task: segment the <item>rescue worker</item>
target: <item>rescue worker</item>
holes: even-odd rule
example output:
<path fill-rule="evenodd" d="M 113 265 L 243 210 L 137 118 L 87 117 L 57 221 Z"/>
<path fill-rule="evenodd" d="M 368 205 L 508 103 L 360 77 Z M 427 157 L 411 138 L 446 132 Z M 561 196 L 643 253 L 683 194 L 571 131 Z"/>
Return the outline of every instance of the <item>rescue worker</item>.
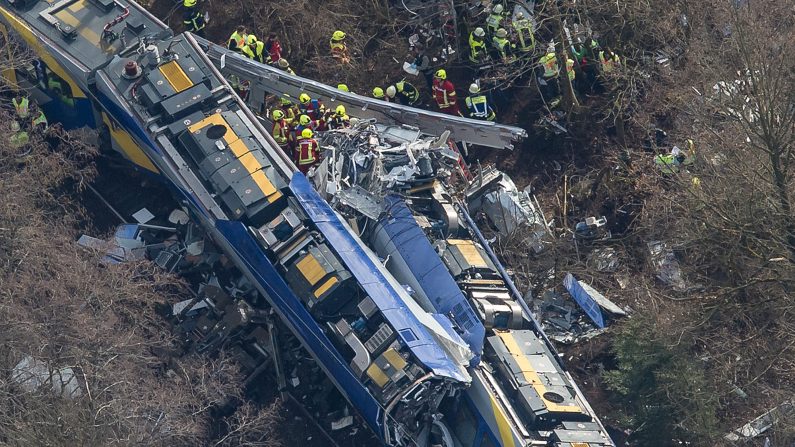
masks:
<path fill-rule="evenodd" d="M 288 60 L 284 58 L 280 58 L 278 61 L 277 66 L 282 70 L 292 75 L 296 75 L 295 71 L 290 67 L 289 61 Z"/>
<path fill-rule="evenodd" d="M 468 115 L 470 118 L 490 121 L 494 121 L 496 117 L 495 113 L 488 103 L 487 96 L 480 93 L 480 87 L 475 83 L 470 85 L 469 90 L 470 95 L 464 100 L 468 110 Z"/>
<path fill-rule="evenodd" d="M 296 106 L 292 103 L 290 99 L 286 97 L 280 97 L 280 104 L 278 109 L 284 114 L 284 118 L 288 124 L 288 125 L 292 125 L 298 113 Z"/>
<path fill-rule="evenodd" d="M 325 112 L 325 107 L 322 102 L 316 99 L 312 99 L 309 95 L 305 93 L 301 93 L 299 96 L 299 103 L 298 107 L 301 114 L 307 115 L 313 120 L 321 120 Z"/>
<path fill-rule="evenodd" d="M 661 173 L 665 175 L 669 175 L 677 173 L 679 170 L 680 165 L 684 163 L 686 158 L 685 154 L 681 153 L 675 154 L 673 152 L 666 154 L 660 154 L 655 156 L 654 161 Z"/>
<path fill-rule="evenodd" d="M 503 14 L 504 8 L 502 4 L 496 4 L 493 9 L 491 13 L 486 20 L 487 30 L 490 35 L 495 35 L 498 29 L 502 27 L 502 22 L 504 18 Z"/>
<path fill-rule="evenodd" d="M 425 51 L 423 45 L 419 44 L 414 47 L 415 58 L 412 65 L 422 74 L 426 81 L 429 90 L 433 90 L 433 82 L 434 74 L 430 60 Z"/>
<path fill-rule="evenodd" d="M 249 34 L 247 37 L 247 45 L 243 47 L 243 54 L 252 59 L 256 61 L 261 63 L 265 63 L 264 42 L 259 41 L 254 34 Z"/>
<path fill-rule="evenodd" d="M 383 89 L 380 87 L 376 87 L 372 89 L 372 94 L 374 98 L 389 102 L 389 99 L 385 97 L 385 93 Z"/>
<path fill-rule="evenodd" d="M 523 12 L 519 11 L 516 15 L 516 19 L 511 23 L 516 33 L 519 52 L 527 53 L 532 52 L 535 48 L 535 40 L 533 30 L 533 25 L 532 21 L 524 16 Z"/>
<path fill-rule="evenodd" d="M 16 115 L 23 120 L 27 118 L 30 114 L 30 103 L 28 98 L 24 96 L 20 96 L 12 99 L 12 103 L 14 107 Z"/>
<path fill-rule="evenodd" d="M 227 45 L 227 49 L 235 51 L 242 51 L 243 46 L 246 45 L 247 37 L 246 28 L 242 25 L 238 25 L 235 30 L 230 36 Z"/>
<path fill-rule="evenodd" d="M 433 84 L 433 93 L 434 99 L 441 112 L 452 115 L 461 116 L 457 102 L 455 88 L 452 82 L 447 79 L 446 69 L 439 69 L 435 74 Z"/>
<path fill-rule="evenodd" d="M 558 81 L 559 68 L 557 58 L 554 49 L 554 43 L 550 43 L 545 54 L 541 57 L 539 61 L 542 71 L 542 75 L 539 79 L 539 86 L 546 100 L 550 100 L 557 96 L 559 90 Z"/>
<path fill-rule="evenodd" d="M 271 117 L 273 121 L 272 135 L 277 144 L 289 155 L 289 142 L 288 137 L 289 129 L 289 125 L 285 119 L 284 113 L 280 110 L 275 110 Z"/>
<path fill-rule="evenodd" d="M 12 134 L 8 137 L 8 141 L 11 146 L 16 149 L 21 149 L 25 147 L 29 142 L 29 136 L 28 132 L 21 128 L 19 122 L 13 121 L 10 128 Z M 28 154 L 30 149 L 28 148 L 27 150 L 23 150 L 17 151 L 17 156 L 23 156 Z"/>
<path fill-rule="evenodd" d="M 572 85 L 572 87 L 575 91 L 577 89 L 576 80 L 576 72 L 574 68 L 575 63 L 572 59 L 567 56 L 566 67 L 566 71 L 568 78 Z"/>
<path fill-rule="evenodd" d="M 350 127 L 350 117 L 347 115 L 345 107 L 342 105 L 338 105 L 335 110 L 334 114 L 329 120 L 328 125 L 329 129 L 339 129 L 346 128 Z"/>
<path fill-rule="evenodd" d="M 402 105 L 413 106 L 419 101 L 420 95 L 419 91 L 410 83 L 404 80 L 402 80 L 393 85 L 389 86 L 386 91 L 386 95 L 390 98 L 395 99 Z"/>
<path fill-rule="evenodd" d="M 510 43 L 510 42 L 507 38 L 507 31 L 503 28 L 499 28 L 496 33 L 492 39 L 492 44 L 494 48 L 498 53 L 503 62 L 509 62 L 511 58 L 512 51 L 510 50 L 515 49 L 515 44 Z"/>
<path fill-rule="evenodd" d="M 300 140 L 301 134 L 303 130 L 308 128 L 311 129 L 312 127 L 312 121 L 310 117 L 306 115 L 299 115 L 297 124 L 293 126 L 291 131 L 288 137 L 290 146 L 294 151 L 297 145 L 298 140 Z"/>
<path fill-rule="evenodd" d="M 183 19 L 183 24 L 186 30 L 204 38 L 205 18 L 204 14 L 198 6 L 198 0 L 183 0 L 183 6 L 184 10 Z"/>
<path fill-rule="evenodd" d="M 346 33 L 340 30 L 336 30 L 332 35 L 330 42 L 330 48 L 332 57 L 345 64 L 350 63 L 350 57 L 347 46 L 344 41 L 346 37 Z"/>
<path fill-rule="evenodd" d="M 604 74 L 612 72 L 621 65 L 621 62 L 619 56 L 615 54 L 612 50 L 608 49 L 598 51 L 598 60 L 601 73 Z"/>
<path fill-rule="evenodd" d="M 486 44 L 484 40 L 485 36 L 485 32 L 482 27 L 478 27 L 469 34 L 469 44 L 470 50 L 469 59 L 472 63 L 477 64 L 483 63 L 487 56 Z"/>
<path fill-rule="evenodd" d="M 310 129 L 307 128 L 302 130 L 301 138 L 298 142 L 295 157 L 298 168 L 305 176 L 313 166 L 317 165 L 320 161 L 319 145 L 314 138 L 314 132 Z"/>
<path fill-rule="evenodd" d="M 342 83 L 341 83 L 337 85 L 337 89 L 342 91 L 350 93 L 350 91 L 347 85 Z"/>
<path fill-rule="evenodd" d="M 280 41 L 276 33 L 271 32 L 268 37 L 264 45 L 265 52 L 268 54 L 267 59 L 268 64 L 276 64 L 282 59 L 281 54 L 282 50 L 281 46 Z"/>

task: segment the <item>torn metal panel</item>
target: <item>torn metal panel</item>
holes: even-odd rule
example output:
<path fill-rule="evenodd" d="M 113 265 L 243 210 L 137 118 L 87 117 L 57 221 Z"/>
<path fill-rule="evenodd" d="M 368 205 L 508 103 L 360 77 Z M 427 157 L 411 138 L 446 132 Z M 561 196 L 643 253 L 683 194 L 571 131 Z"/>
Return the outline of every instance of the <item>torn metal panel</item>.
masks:
<path fill-rule="evenodd" d="M 201 38 L 195 37 L 209 57 L 222 73 L 251 81 L 251 97 L 253 101 L 261 101 L 265 93 L 296 98 L 302 93 L 307 93 L 314 98 L 323 100 L 329 106 L 339 104 L 345 105 L 349 112 L 361 119 L 375 118 L 379 123 L 394 125 L 406 124 L 417 127 L 424 133 L 432 135 L 440 135 L 449 130 L 454 140 L 487 147 L 513 149 L 513 144 L 527 137 L 526 131 L 518 127 L 465 118 L 414 108 L 341 91 L 333 87 L 312 80 L 289 74 L 274 67 L 258 63 L 235 52 Z M 260 108 L 263 104 L 253 103 L 253 108 Z"/>
<path fill-rule="evenodd" d="M 563 280 L 563 285 L 580 306 L 591 319 L 600 329 L 606 327 L 605 321 L 598 304 L 590 294 L 583 288 L 581 283 L 575 279 L 571 273 L 568 273 Z"/>
<path fill-rule="evenodd" d="M 483 212 L 502 235 L 512 235 L 521 230 L 527 230 L 527 235 L 525 239 L 536 253 L 543 251 L 544 247 L 544 240 L 548 235 L 548 230 L 543 217 L 534 205 L 528 194 L 524 191 L 519 191 L 510 177 L 490 166 L 476 176 L 467 192 L 467 203 L 472 213 Z"/>
<path fill-rule="evenodd" d="M 429 311 L 451 316 L 461 335 L 475 355 L 472 362 L 476 364 L 482 351 L 485 329 L 467 302 L 465 297 L 449 273 L 422 230 L 403 201 L 393 195 L 386 198 L 388 212 L 377 223 L 370 242 L 380 256 L 387 259 L 392 273 L 400 281 L 411 286 L 419 297 L 420 303 Z"/>

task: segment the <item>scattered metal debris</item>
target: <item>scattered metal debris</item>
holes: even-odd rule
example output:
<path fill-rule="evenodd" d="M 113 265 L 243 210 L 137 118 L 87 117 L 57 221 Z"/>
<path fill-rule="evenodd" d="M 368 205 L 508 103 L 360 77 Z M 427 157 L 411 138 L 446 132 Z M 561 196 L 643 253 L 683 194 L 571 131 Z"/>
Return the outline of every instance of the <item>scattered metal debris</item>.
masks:
<path fill-rule="evenodd" d="M 84 392 L 79 384 L 78 376 L 75 370 L 71 367 L 53 368 L 48 364 L 27 354 L 11 371 L 11 380 L 18 384 L 27 392 L 34 392 L 45 386 L 49 386 L 54 394 L 62 397 L 71 398 L 80 397 Z"/>
<path fill-rule="evenodd" d="M 766 432 L 772 428 L 782 419 L 786 419 L 795 417 L 795 404 L 791 401 L 786 401 L 780 405 L 767 411 L 761 415 L 742 426 L 725 435 L 723 439 L 734 442 L 742 440 L 748 440 L 756 437 Z"/>
<path fill-rule="evenodd" d="M 472 213 L 483 212 L 501 235 L 513 235 L 520 229 L 526 232 L 525 242 L 537 253 L 543 251 L 546 240 L 549 235 L 548 226 L 541 212 L 527 191 L 519 191 L 510 177 L 506 174 L 491 166 L 483 170 L 470 182 L 470 186 L 466 193 L 467 205 Z"/>
<path fill-rule="evenodd" d="M 652 241 L 647 243 L 651 261 L 654 268 L 657 272 L 656 277 L 663 283 L 671 287 L 678 292 L 683 292 L 687 290 L 687 286 L 683 278 L 681 268 L 672 249 L 669 248 L 665 242 L 659 241 Z"/>

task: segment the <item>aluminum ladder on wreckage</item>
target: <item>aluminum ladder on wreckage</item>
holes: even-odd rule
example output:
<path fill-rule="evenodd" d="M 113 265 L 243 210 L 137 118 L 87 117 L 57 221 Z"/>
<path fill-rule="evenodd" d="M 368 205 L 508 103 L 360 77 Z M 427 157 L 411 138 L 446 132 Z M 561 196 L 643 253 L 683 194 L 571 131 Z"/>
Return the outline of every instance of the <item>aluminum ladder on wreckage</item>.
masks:
<path fill-rule="evenodd" d="M 332 107 L 330 103 L 344 105 L 351 115 L 361 119 L 375 119 L 378 123 L 386 125 L 407 125 L 415 127 L 425 134 L 440 136 L 447 130 L 454 141 L 469 144 L 501 149 L 513 149 L 515 143 L 527 137 L 526 130 L 518 127 L 449 115 L 388 102 L 342 91 L 319 82 L 291 74 L 271 66 L 259 63 L 236 52 L 198 37 L 194 36 L 209 58 L 225 76 L 234 75 L 243 80 L 249 80 L 251 90 L 249 104 L 255 110 L 261 108 L 266 94 L 296 98 L 304 91 L 313 98 L 323 100 L 327 107 Z"/>

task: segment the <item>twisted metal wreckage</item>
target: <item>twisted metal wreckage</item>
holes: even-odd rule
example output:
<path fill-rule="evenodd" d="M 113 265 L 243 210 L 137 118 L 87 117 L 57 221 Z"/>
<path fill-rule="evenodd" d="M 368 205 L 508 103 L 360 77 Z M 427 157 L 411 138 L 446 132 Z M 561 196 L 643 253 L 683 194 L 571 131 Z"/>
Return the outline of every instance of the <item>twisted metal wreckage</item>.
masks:
<path fill-rule="evenodd" d="M 111 0 L 62 0 L 54 3 L 30 0 L 0 4 L 0 33 L 29 47 L 38 57 L 36 67 L 3 74 L 33 95 L 50 117 L 63 117 L 67 127 L 97 127 L 105 146 L 169 187 L 176 207 L 167 218 L 135 213 L 140 223 L 121 226 L 105 261 L 147 258 L 168 270 L 196 277 L 197 297 L 174 305 L 171 311 L 191 350 L 204 354 L 225 350 L 236 355 L 251 387 L 261 383 L 264 371 L 275 371 L 279 389 L 300 388 L 308 395 L 339 393 L 345 401 L 313 403 L 338 408 L 347 402 L 384 445 L 604 447 L 614 445 L 470 214 L 482 211 L 504 232 L 526 225 L 532 246 L 542 250 L 546 225 L 536 205 L 503 174 L 490 169 L 471 175 L 457 150 L 456 141 L 503 148 L 525 133 L 520 129 L 407 108 L 352 95 L 248 61 L 187 33 L 177 36 L 139 5 Z M 232 68 L 264 93 L 297 95 L 299 90 L 358 111 L 359 123 L 350 129 L 328 132 L 320 137 L 326 159 L 307 180 L 266 131 L 263 123 L 236 94 L 224 77 Z M 80 243 L 96 247 L 96 241 L 86 237 Z"/>

